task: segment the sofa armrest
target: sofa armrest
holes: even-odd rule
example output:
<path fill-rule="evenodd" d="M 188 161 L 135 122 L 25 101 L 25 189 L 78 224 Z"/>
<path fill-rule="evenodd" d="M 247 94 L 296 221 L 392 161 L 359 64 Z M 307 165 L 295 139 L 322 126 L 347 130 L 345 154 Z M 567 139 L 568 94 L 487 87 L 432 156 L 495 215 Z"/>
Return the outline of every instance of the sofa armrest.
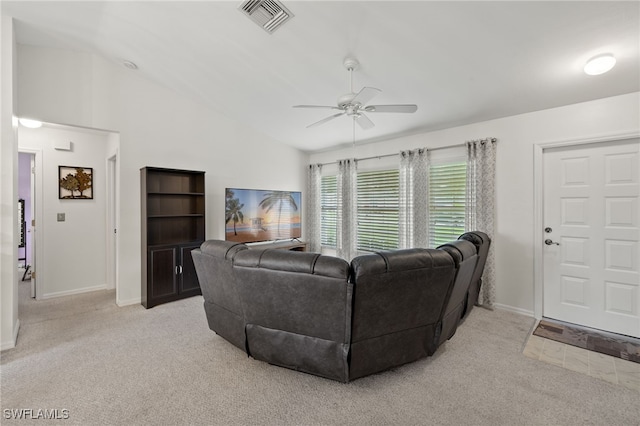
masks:
<path fill-rule="evenodd" d="M 491 243 L 491 239 L 486 233 L 478 231 L 471 231 L 463 234 L 458 238 L 461 240 L 468 240 L 476 246 L 478 256 L 478 260 L 472 277 L 465 309 L 463 313 L 463 317 L 468 315 L 474 305 L 477 303 L 481 286 L 483 272 L 488 256 Z"/>
<path fill-rule="evenodd" d="M 241 349 L 245 350 L 245 325 L 242 308 L 235 284 L 236 282 L 232 269 L 232 262 L 234 257 L 238 252 L 247 251 L 247 246 L 241 244 L 218 240 L 206 240 L 199 249 L 192 250 L 192 256 L 205 302 L 204 307 L 210 329 Z"/>
<path fill-rule="evenodd" d="M 438 250 L 448 253 L 455 260 L 456 266 L 456 275 L 442 315 L 442 327 L 441 334 L 439 338 L 439 344 L 441 344 L 455 334 L 457 327 L 464 312 L 467 301 L 469 289 L 478 258 L 474 244 L 465 240 L 457 240 L 438 247 Z"/>

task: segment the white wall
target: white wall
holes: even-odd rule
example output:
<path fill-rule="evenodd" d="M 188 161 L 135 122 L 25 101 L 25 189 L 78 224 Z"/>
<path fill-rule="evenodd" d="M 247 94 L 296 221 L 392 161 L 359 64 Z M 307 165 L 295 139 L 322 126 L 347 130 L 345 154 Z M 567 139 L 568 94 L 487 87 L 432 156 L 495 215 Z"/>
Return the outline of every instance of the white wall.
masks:
<path fill-rule="evenodd" d="M 636 133 L 640 132 L 640 92 L 624 95 L 464 126 L 356 147 L 355 157 L 366 157 L 393 153 L 403 149 L 423 147 L 440 147 L 460 144 L 468 140 L 489 137 L 498 137 L 497 154 L 497 211 L 495 244 L 497 301 L 498 305 L 533 315 L 534 307 L 534 238 L 541 230 L 534 230 L 534 145 L 548 142 L 587 139 L 610 135 Z M 323 163 L 354 156 L 353 147 L 311 155 L 310 163 Z"/>
<path fill-rule="evenodd" d="M 37 191 L 36 197 L 42 211 L 42 223 L 36 223 L 36 232 L 39 237 L 38 242 L 43 244 L 42 258 L 38 258 L 35 270 L 37 274 L 37 298 L 46 298 L 106 288 L 106 157 L 109 134 L 101 132 L 44 127 L 37 129 L 19 128 L 18 137 L 19 149 L 38 150 L 43 157 L 43 165 L 42 176 L 37 180 L 43 184 Z M 58 199 L 58 166 L 84 167 L 93 169 L 93 199 Z M 58 143 L 71 143 L 71 150 L 59 150 L 54 148 Z M 57 222 L 57 213 L 65 213 L 65 222 Z"/>
<path fill-rule="evenodd" d="M 201 170 L 206 172 L 206 233 L 208 238 L 224 238 L 224 187 L 257 187 L 270 189 L 303 191 L 306 186 L 306 167 L 308 155 L 279 143 L 260 133 L 204 107 L 198 103 L 144 79 L 136 72 L 89 54 L 18 45 L 20 80 L 18 94 L 21 115 L 30 115 L 42 120 L 109 130 L 119 132 L 120 144 L 118 155 L 120 190 L 118 244 L 119 249 L 117 302 L 121 305 L 140 302 L 141 273 L 140 196 L 140 167 L 149 166 Z M 72 103 L 58 101 L 68 95 L 74 99 Z M 41 88 L 37 93 L 30 87 Z"/>
<path fill-rule="evenodd" d="M 62 49 L 25 49 L 18 47 L 18 88 L 19 106 L 21 117 L 31 117 L 54 123 L 91 127 L 92 109 L 85 107 L 91 103 L 92 95 L 92 63 L 91 56 L 85 53 Z M 55 107 L 46 102 L 42 102 L 43 99 L 56 99 Z M 30 65 L 36 60 L 46 68 L 38 68 Z"/>
<path fill-rule="evenodd" d="M 0 91 L 2 95 L 0 103 L 0 207 L 1 211 L 0 224 L 0 350 L 14 347 L 19 329 L 18 310 L 18 283 L 17 270 L 19 221 L 17 217 L 17 161 L 16 126 L 13 116 L 17 108 L 16 65 L 16 49 L 13 20 L 2 15 L 0 25 Z"/>

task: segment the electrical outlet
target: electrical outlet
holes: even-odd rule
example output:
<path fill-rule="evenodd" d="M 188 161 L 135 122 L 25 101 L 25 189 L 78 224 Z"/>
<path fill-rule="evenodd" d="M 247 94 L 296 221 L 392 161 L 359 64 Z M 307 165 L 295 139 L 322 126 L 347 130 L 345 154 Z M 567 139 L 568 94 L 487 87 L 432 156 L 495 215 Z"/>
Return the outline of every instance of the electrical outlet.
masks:
<path fill-rule="evenodd" d="M 65 213 L 57 213 L 57 221 L 60 222 L 64 222 L 65 220 Z"/>

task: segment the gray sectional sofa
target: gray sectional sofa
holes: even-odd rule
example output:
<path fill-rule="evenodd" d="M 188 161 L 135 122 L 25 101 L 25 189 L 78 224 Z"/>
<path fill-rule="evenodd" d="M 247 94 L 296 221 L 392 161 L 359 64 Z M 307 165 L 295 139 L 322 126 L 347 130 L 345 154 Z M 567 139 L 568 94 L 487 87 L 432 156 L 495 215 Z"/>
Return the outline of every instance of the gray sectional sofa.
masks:
<path fill-rule="evenodd" d="M 202 291 L 206 316 L 211 329 L 252 357 L 269 363 L 344 382 L 399 366 L 433 354 L 442 343 L 453 336 L 461 320 L 472 309 L 468 302 L 476 300 L 483 268 L 490 242 L 485 233 L 466 233 L 458 240 L 434 249 L 411 249 L 381 252 L 356 257 L 349 263 L 340 258 L 313 253 L 271 249 L 254 249 L 241 244 L 209 239 L 192 252 Z"/>

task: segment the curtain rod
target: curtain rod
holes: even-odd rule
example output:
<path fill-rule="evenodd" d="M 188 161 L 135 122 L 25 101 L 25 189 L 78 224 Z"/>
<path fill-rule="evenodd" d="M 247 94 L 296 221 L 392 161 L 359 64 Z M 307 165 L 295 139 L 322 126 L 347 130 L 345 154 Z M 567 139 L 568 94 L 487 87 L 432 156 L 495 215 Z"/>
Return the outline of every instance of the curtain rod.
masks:
<path fill-rule="evenodd" d="M 397 153 L 380 155 L 361 158 L 356 158 L 355 161 L 363 161 L 375 159 L 379 159 L 383 158 L 397 156 L 401 154 Z M 432 148 L 422 148 L 428 151 L 435 151 L 443 149 L 448 149 L 452 148 L 463 147 L 467 145 L 466 141 L 465 143 L 447 146 Z M 333 164 L 338 164 L 339 160 L 331 162 L 323 163 L 318 163 L 318 165 L 323 166 Z M 493 142 L 497 142 L 497 138 L 488 138 L 479 140 L 482 142 L 489 141 Z"/>

